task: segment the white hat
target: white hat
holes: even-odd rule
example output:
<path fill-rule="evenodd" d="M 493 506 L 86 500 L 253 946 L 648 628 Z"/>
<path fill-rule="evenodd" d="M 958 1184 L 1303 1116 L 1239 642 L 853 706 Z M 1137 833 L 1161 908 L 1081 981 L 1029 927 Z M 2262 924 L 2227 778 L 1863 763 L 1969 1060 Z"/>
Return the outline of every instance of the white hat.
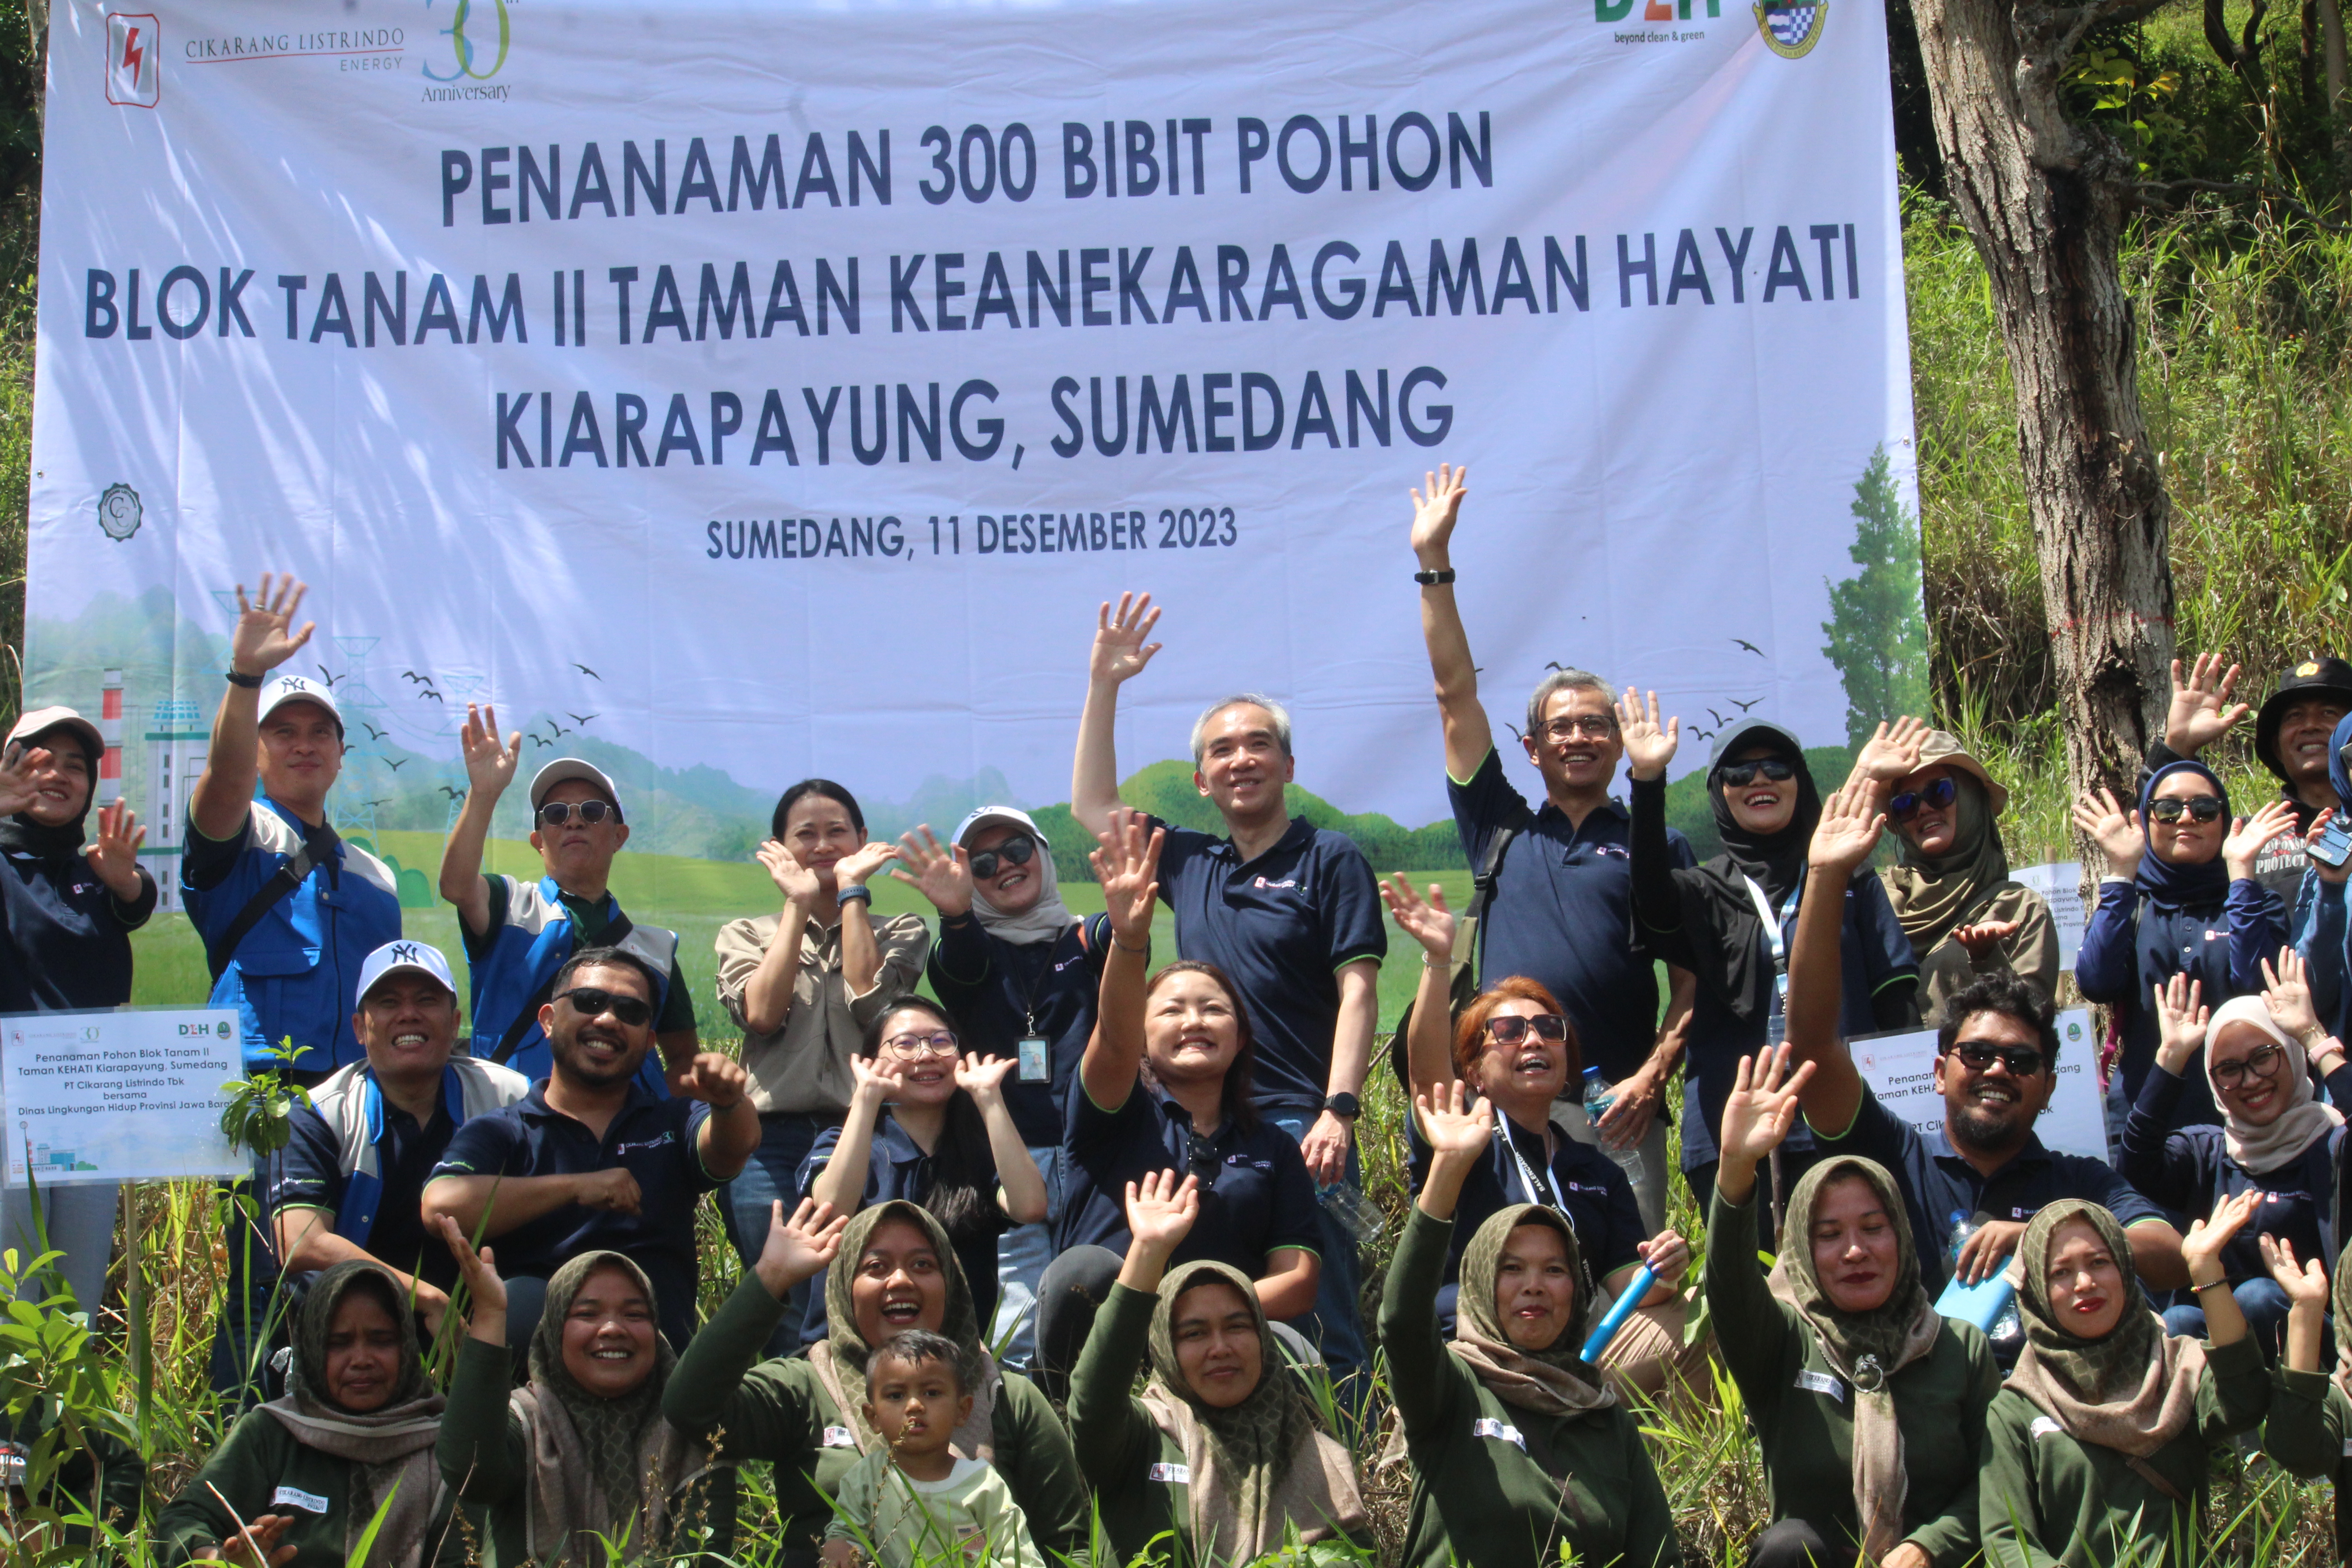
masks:
<path fill-rule="evenodd" d="M 613 805 L 616 814 L 621 814 L 621 805 L 614 784 L 604 772 L 583 759 L 567 757 L 551 760 L 536 773 L 530 787 L 530 798 L 534 818 L 542 806 L 548 795 L 556 784 L 571 780 L 584 780 L 596 787 Z"/>
<path fill-rule="evenodd" d="M 454 997 L 457 992 L 451 972 L 445 955 L 433 944 L 404 938 L 379 946 L 365 958 L 359 977 L 355 994 L 362 1002 L 381 979 L 395 972 L 409 971 L 422 973 L 433 978 Z"/>
<path fill-rule="evenodd" d="M 8 731 L 3 750 L 49 730 L 63 727 L 70 730 L 86 743 L 92 757 L 101 757 L 106 748 L 103 738 L 97 726 L 70 707 L 54 706 L 25 713 Z"/>
<path fill-rule="evenodd" d="M 339 733 L 343 730 L 342 716 L 329 687 L 324 683 L 296 675 L 280 675 L 271 678 L 261 689 L 258 700 L 257 721 L 265 721 L 277 708 L 289 701 L 310 701 L 321 707 L 335 721 Z"/>
<path fill-rule="evenodd" d="M 979 807 L 971 813 L 958 825 L 950 840 L 953 845 L 965 846 L 971 835 L 982 826 L 995 823 L 1013 825 L 1022 828 L 1043 844 L 1045 836 L 1033 818 L 1025 811 L 1011 806 L 992 805 Z"/>

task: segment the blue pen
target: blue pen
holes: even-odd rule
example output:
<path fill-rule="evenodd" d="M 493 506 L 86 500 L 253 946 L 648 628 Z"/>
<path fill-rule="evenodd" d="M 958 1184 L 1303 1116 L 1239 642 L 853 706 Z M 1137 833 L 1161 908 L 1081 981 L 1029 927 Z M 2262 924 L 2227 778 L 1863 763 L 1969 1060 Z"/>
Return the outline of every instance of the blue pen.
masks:
<path fill-rule="evenodd" d="M 1593 1331 L 1580 1352 L 1580 1360 L 1588 1363 L 1596 1363 L 1611 1341 L 1655 1283 L 1655 1276 L 1646 1262 L 1637 1271 L 1626 1289 Z"/>

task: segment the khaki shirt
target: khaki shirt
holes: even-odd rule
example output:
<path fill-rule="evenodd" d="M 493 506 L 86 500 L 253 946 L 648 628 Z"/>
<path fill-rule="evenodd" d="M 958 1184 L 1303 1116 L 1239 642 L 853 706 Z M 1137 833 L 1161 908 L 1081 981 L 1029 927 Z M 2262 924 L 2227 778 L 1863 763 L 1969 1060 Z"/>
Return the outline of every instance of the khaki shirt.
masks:
<path fill-rule="evenodd" d="M 1964 915 L 1962 924 L 2015 921 L 2019 931 L 1999 942 L 1979 963 L 1964 946 L 1948 934 L 1925 954 L 1919 954 L 1919 995 L 1924 1026 L 1940 1026 L 1946 1004 L 1961 989 L 1980 976 L 2008 971 L 2032 982 L 2054 1001 L 2061 971 L 2061 949 L 2049 907 L 2038 893 L 2012 881 L 1998 885 Z"/>
<path fill-rule="evenodd" d="M 744 994 L 750 980 L 778 937 L 781 913 L 733 921 L 716 936 L 718 999 L 743 1034 L 740 1060 L 750 1077 L 752 1103 L 761 1112 L 811 1112 L 838 1116 L 848 1109 L 854 1083 L 848 1064 L 867 1026 L 889 1004 L 913 990 L 921 974 L 930 943 L 929 932 L 919 916 L 902 913 L 873 921 L 880 963 L 873 989 L 853 997 L 843 974 L 840 925 L 808 922 L 803 933 L 791 1006 L 781 1028 L 772 1034 L 752 1034 L 744 1024 Z"/>

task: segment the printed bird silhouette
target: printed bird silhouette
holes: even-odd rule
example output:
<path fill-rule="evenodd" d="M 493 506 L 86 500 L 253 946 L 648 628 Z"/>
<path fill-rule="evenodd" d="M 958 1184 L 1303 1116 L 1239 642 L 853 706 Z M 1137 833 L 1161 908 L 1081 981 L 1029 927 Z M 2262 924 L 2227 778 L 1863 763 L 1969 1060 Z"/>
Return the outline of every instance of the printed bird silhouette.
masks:
<path fill-rule="evenodd" d="M 428 699 L 438 701 L 445 700 L 443 694 L 436 690 L 428 688 L 420 689 L 418 695 L 420 699 Z"/>
<path fill-rule="evenodd" d="M 1709 706 L 1707 710 L 1714 722 L 1719 727 L 1727 722 L 1725 717 Z"/>
<path fill-rule="evenodd" d="M 540 736 L 534 731 L 525 731 L 526 738 L 532 746 L 544 747 L 551 745 L 551 742 Z"/>
<path fill-rule="evenodd" d="M 1755 645 L 1743 638 L 1735 637 L 1730 639 L 1745 650 L 1759 657 L 1765 657 L 1763 651 Z"/>
<path fill-rule="evenodd" d="M 563 733 L 575 732 L 572 729 L 557 724 L 551 717 L 551 735 L 559 739 Z"/>
<path fill-rule="evenodd" d="M 331 689 L 341 678 L 329 672 L 324 666 L 316 666 L 324 682 Z"/>
<path fill-rule="evenodd" d="M 367 731 L 372 740 L 380 741 L 385 738 L 388 732 L 377 729 L 362 720 L 362 728 Z"/>
<path fill-rule="evenodd" d="M 600 715 L 593 713 L 588 715 L 581 715 L 567 712 L 567 716 L 573 718 L 576 724 L 583 725 Z"/>
<path fill-rule="evenodd" d="M 573 667 L 590 678 L 601 680 L 601 676 L 595 671 L 583 664 L 574 661 L 571 661 Z"/>
<path fill-rule="evenodd" d="M 1750 710 L 1764 700 L 1759 700 L 1742 701 L 1738 700 L 1729 700 L 1744 713 Z"/>
<path fill-rule="evenodd" d="M 411 669 L 403 670 L 403 679 L 414 683 L 418 683 L 429 687 L 435 684 L 431 679 Z"/>
<path fill-rule="evenodd" d="M 468 792 L 445 784 L 439 787 L 442 794 L 454 801 L 465 799 Z"/>
<path fill-rule="evenodd" d="M 385 762 L 387 766 L 395 771 L 405 765 L 406 761 L 413 759 L 395 759 L 385 758 Z"/>
<path fill-rule="evenodd" d="M 1566 667 L 1556 661 L 1546 661 L 1545 668 L 1555 671 L 1564 671 Z"/>
<path fill-rule="evenodd" d="M 390 804 L 392 803 L 387 799 L 374 799 L 363 803 L 364 807 L 371 808 Z"/>
<path fill-rule="evenodd" d="M 1689 731 L 1694 738 L 1700 739 L 1712 739 L 1718 731 L 1692 726 Z"/>

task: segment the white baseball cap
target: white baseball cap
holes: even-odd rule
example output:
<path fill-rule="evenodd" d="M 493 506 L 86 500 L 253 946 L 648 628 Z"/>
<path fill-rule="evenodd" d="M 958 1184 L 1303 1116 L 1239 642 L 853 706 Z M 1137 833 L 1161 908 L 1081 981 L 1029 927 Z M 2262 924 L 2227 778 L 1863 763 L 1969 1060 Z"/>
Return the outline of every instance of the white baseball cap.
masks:
<path fill-rule="evenodd" d="M 1003 805 L 992 805 L 979 807 L 968 815 L 956 827 L 950 842 L 959 846 L 967 845 L 970 837 L 980 827 L 992 824 L 1003 824 L 1018 826 L 1042 843 L 1045 837 L 1029 814 L 1018 808 Z"/>
<path fill-rule="evenodd" d="M 622 809 L 616 788 L 612 780 L 604 771 L 583 759 L 565 757 L 550 761 L 536 773 L 530 787 L 530 800 L 535 818 L 553 786 L 573 779 L 587 781 L 597 788 L 612 805 L 617 815 Z"/>
<path fill-rule="evenodd" d="M 428 974 L 454 997 L 457 993 L 452 973 L 445 955 L 435 945 L 418 941 L 404 939 L 385 943 L 372 952 L 363 962 L 355 994 L 362 1002 L 382 979 L 396 972 L 412 971 Z"/>
<path fill-rule="evenodd" d="M 25 713 L 12 727 L 0 749 L 5 750 L 52 729 L 64 728 L 70 730 L 83 742 L 93 758 L 103 756 L 105 749 L 103 738 L 97 726 L 70 707 L 54 706 Z"/>
<path fill-rule="evenodd" d="M 343 721 L 339 706 L 327 684 L 300 676 L 281 674 L 271 678 L 261 689 L 258 700 L 257 721 L 265 721 L 277 708 L 289 701 L 310 701 L 324 709 L 335 722 L 340 734 L 343 729 Z"/>

